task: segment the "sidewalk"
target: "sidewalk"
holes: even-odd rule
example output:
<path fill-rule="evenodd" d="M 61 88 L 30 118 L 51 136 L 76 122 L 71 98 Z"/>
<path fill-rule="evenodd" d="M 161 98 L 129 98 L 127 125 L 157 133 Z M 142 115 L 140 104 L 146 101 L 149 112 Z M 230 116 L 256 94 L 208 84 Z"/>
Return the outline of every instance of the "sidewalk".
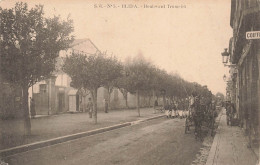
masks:
<path fill-rule="evenodd" d="M 256 165 L 257 163 L 257 156 L 253 152 L 251 149 L 247 148 L 247 140 L 243 133 L 242 129 L 238 127 L 234 127 L 228 126 L 227 127 L 225 110 L 223 110 L 218 129 L 213 142 L 207 161 L 206 165 Z"/>
<path fill-rule="evenodd" d="M 65 114 L 49 116 L 37 118 L 31 120 L 32 130 L 32 135 L 28 137 L 23 136 L 24 130 L 24 125 L 23 120 L 0 120 L 0 150 L 18 146 L 59 137 L 77 133 L 84 132 L 97 129 L 127 122 L 130 122 L 143 119 L 157 116 L 162 114 L 160 113 L 154 114 L 154 110 L 151 108 L 141 109 L 141 117 L 138 117 L 137 110 L 133 109 L 129 110 L 119 110 L 111 111 L 107 113 L 102 112 L 98 113 L 98 124 L 94 124 L 92 119 L 89 118 L 88 113 Z"/>

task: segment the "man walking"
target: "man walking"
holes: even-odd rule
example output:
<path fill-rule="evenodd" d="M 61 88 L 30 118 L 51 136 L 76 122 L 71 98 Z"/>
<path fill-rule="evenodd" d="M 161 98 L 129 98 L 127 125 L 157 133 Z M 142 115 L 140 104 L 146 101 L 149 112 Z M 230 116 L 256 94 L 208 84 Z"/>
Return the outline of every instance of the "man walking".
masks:
<path fill-rule="evenodd" d="M 236 113 L 236 110 L 234 104 L 229 101 L 229 102 L 226 103 L 226 111 L 227 121 L 227 125 L 231 125 L 232 126 L 235 113 Z"/>
<path fill-rule="evenodd" d="M 158 101 L 156 99 L 154 102 L 154 113 L 156 113 L 156 109 L 158 108 Z"/>
<path fill-rule="evenodd" d="M 236 109 L 234 103 L 230 103 L 230 118 L 231 126 L 235 125 L 234 124 L 234 116 L 235 118 Z"/>
<path fill-rule="evenodd" d="M 90 97 L 89 100 L 89 101 L 87 105 L 87 108 L 89 112 L 89 118 L 92 118 L 93 108 L 93 103 Z"/>

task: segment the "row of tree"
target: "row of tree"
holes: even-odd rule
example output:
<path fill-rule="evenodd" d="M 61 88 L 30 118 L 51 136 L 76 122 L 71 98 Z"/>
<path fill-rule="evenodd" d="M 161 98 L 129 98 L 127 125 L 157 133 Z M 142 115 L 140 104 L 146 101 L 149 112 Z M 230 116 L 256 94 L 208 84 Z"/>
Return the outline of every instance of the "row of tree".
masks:
<path fill-rule="evenodd" d="M 72 19 L 62 20 L 57 16 L 50 18 L 44 17 L 43 6 L 39 5 L 29 9 L 27 3 L 16 3 L 15 7 L 10 9 L 3 9 L 0 7 L 0 64 L 0 78 L 12 85 L 22 89 L 22 95 L 21 107 L 24 113 L 25 129 L 25 134 L 31 134 L 31 124 L 29 115 L 28 100 L 28 89 L 37 82 L 49 78 L 55 69 L 56 59 L 60 50 L 66 50 L 73 41 L 73 24 Z M 139 95 L 153 97 L 162 95 L 169 98 L 177 97 L 182 98 L 189 96 L 195 87 L 194 83 L 187 82 L 177 75 L 169 74 L 165 71 L 151 64 L 139 56 L 123 64 L 114 57 L 108 57 L 102 54 L 86 56 L 83 54 L 75 54 L 66 58 L 63 69 L 72 79 L 72 86 L 79 89 L 90 90 L 94 103 L 94 108 L 95 124 L 97 121 L 97 89 L 102 86 L 108 89 L 110 94 L 115 87 L 120 89 L 124 96 L 127 104 L 127 94 L 132 93 L 137 95 L 137 105 L 138 113 L 140 116 L 139 103 Z M 202 91 L 203 87 L 197 84 L 197 88 Z"/>
<path fill-rule="evenodd" d="M 110 102 L 110 95 L 114 88 L 118 88 L 122 93 L 126 102 L 126 108 L 127 106 L 127 99 L 128 93 L 135 94 L 137 99 L 137 106 L 138 114 L 140 117 L 139 98 L 140 95 L 148 97 L 154 101 L 158 97 L 162 96 L 164 105 L 166 99 L 172 100 L 188 98 L 195 90 L 199 94 L 210 99 L 212 94 L 206 86 L 202 86 L 196 83 L 192 83 L 184 80 L 177 74 L 169 74 L 164 70 L 160 69 L 151 63 L 144 59 L 143 55 L 139 55 L 131 59 L 129 58 L 124 64 L 115 57 L 113 56 L 107 56 L 103 54 L 87 55 L 83 53 L 73 53 L 65 58 L 63 67 L 63 71 L 71 77 L 71 86 L 80 90 L 86 91 L 90 91 L 93 100 L 94 108 L 93 116 L 94 114 L 94 122 L 97 123 L 97 92 L 98 88 L 103 87 L 107 89 L 108 93 L 108 102 Z"/>

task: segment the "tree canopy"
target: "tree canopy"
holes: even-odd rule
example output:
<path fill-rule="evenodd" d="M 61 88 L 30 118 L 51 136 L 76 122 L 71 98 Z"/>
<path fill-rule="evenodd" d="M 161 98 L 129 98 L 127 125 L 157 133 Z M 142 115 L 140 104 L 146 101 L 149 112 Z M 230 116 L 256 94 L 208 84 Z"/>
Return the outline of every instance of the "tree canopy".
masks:
<path fill-rule="evenodd" d="M 105 87 L 109 86 L 111 87 L 115 81 L 117 79 L 122 76 L 122 66 L 120 62 L 114 57 L 106 57 L 105 55 L 101 54 L 91 55 L 87 56 L 84 54 L 72 53 L 72 55 L 66 57 L 63 67 L 63 71 L 68 74 L 71 78 L 72 81 L 71 84 L 74 88 L 80 89 L 82 88 L 86 89 L 90 91 L 93 99 L 94 105 L 94 122 L 97 123 L 97 91 L 99 87 Z"/>
<path fill-rule="evenodd" d="M 67 48 L 74 38 L 71 34 L 73 30 L 72 20 L 68 18 L 64 22 L 60 17 L 56 16 L 49 18 L 45 18 L 42 4 L 29 9 L 27 3 L 15 3 L 15 7 L 10 9 L 4 9 L 0 8 L 0 52 L 1 66 L 0 64 L 1 75 L 3 79 L 11 84 L 21 87 L 23 90 L 23 106 L 26 130 L 26 134 L 30 134 L 31 125 L 30 124 L 28 101 L 28 88 L 39 81 L 50 77 L 55 68 L 56 60 L 59 54 L 59 51 Z"/>
<path fill-rule="evenodd" d="M 72 22 L 69 18 L 65 21 L 61 20 L 57 15 L 52 18 L 44 18 L 43 5 L 37 5 L 33 8 L 29 9 L 27 3 L 16 3 L 15 8 L 9 9 L 4 9 L 0 8 L 0 23 L 1 35 L 0 39 L 1 59 L 1 73 L 6 81 L 23 86 L 31 86 L 37 82 L 48 77 L 55 68 L 55 60 L 58 55 L 60 50 L 66 49 L 72 41 L 73 37 L 71 33 L 73 30 Z"/>
<path fill-rule="evenodd" d="M 83 54 L 72 53 L 72 55 L 67 57 L 66 56 L 65 62 L 63 66 L 63 71 L 68 74 L 71 78 L 72 82 L 71 81 L 72 86 L 78 89 L 83 88 L 91 90 L 96 88 L 103 87 L 110 84 L 115 80 L 121 76 L 122 76 L 122 66 L 119 62 L 115 57 L 112 57 L 108 58 L 101 54 L 87 56 Z"/>

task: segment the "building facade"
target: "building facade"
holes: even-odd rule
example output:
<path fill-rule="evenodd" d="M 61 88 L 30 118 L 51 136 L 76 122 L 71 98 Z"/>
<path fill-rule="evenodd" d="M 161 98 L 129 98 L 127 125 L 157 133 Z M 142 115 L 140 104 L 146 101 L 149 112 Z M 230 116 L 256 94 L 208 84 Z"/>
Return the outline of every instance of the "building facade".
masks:
<path fill-rule="evenodd" d="M 70 77 L 61 70 L 61 67 L 64 61 L 63 61 L 66 56 L 70 56 L 73 52 L 78 53 L 82 53 L 88 55 L 95 54 L 100 52 L 90 39 L 78 39 L 73 42 L 70 48 L 66 51 L 60 51 L 56 66 L 56 70 L 51 78 L 38 83 L 29 89 L 29 95 L 34 98 L 36 106 L 36 114 L 41 115 L 48 115 L 61 113 L 68 112 L 73 112 L 86 111 L 86 106 L 90 97 L 91 97 L 89 92 L 72 88 L 70 85 L 71 80 Z M 111 109 L 119 109 L 126 108 L 125 100 L 120 90 L 115 88 L 111 94 L 110 101 L 110 105 Z M 104 87 L 98 88 L 97 101 L 98 109 L 104 109 L 105 104 L 104 99 L 108 99 L 108 91 Z M 136 105 L 136 96 L 129 93 L 127 100 L 129 108 L 134 108 Z M 149 98 L 141 97 L 140 101 L 141 107 L 148 106 L 149 102 Z"/>
<path fill-rule="evenodd" d="M 231 6 L 230 25 L 233 29 L 233 36 L 230 42 L 229 50 L 231 57 L 231 63 L 237 65 L 233 67 L 235 71 L 231 73 L 233 87 L 232 91 L 234 100 L 233 101 L 236 105 L 241 125 L 245 128 L 246 132 L 249 137 L 250 144 L 254 143 L 259 141 L 259 121 L 260 115 L 259 111 L 260 95 L 260 81 L 259 77 L 260 67 L 260 39 L 246 39 L 246 32 L 255 31 L 260 31 L 260 0 L 231 0 Z"/>

